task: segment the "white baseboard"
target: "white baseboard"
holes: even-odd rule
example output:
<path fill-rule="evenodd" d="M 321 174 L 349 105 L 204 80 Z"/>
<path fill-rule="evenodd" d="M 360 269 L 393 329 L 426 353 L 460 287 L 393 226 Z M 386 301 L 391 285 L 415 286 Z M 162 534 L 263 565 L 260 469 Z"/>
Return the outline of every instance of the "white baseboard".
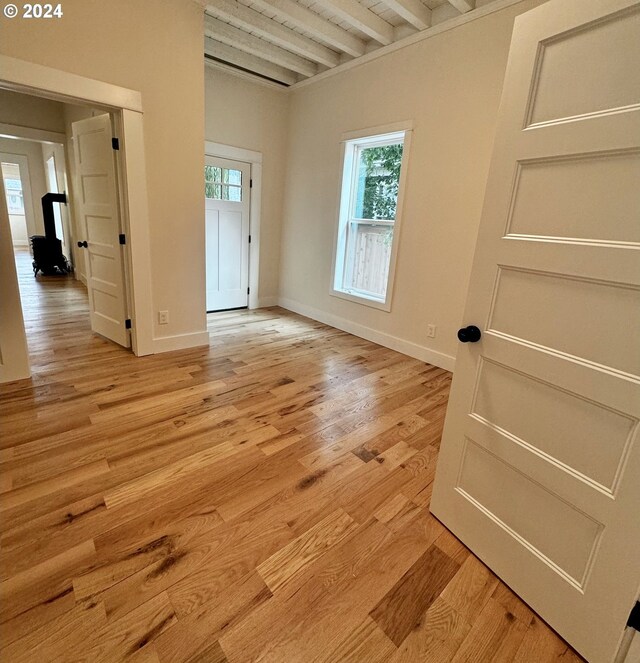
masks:
<path fill-rule="evenodd" d="M 287 298 L 279 298 L 278 303 L 281 307 L 365 339 L 428 363 L 453 372 L 455 365 L 455 357 L 441 353 L 420 345 L 380 331 L 358 324 L 346 319 L 308 306 Z"/>
<path fill-rule="evenodd" d="M 268 297 L 263 297 L 259 298 L 258 308 L 263 308 L 277 306 L 279 303 L 279 298 L 276 296 L 270 296 Z"/>
<path fill-rule="evenodd" d="M 203 332 L 197 332 L 164 337 L 160 337 L 154 338 L 154 354 L 197 347 L 205 346 L 209 346 L 209 333 L 205 331 Z"/>
<path fill-rule="evenodd" d="M 17 248 L 21 248 L 28 247 L 29 245 L 29 241 L 27 240 L 13 240 L 13 246 Z"/>

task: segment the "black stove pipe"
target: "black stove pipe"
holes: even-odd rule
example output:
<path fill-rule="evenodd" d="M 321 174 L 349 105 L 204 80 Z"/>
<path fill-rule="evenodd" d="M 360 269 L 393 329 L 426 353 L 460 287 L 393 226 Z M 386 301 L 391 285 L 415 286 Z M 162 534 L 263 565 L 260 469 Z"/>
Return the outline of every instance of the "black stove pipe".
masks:
<path fill-rule="evenodd" d="M 55 222 L 53 207 L 54 202 L 67 204 L 67 197 L 65 193 L 53 193 L 49 192 L 41 198 L 44 222 L 45 236 L 49 239 L 56 239 Z"/>

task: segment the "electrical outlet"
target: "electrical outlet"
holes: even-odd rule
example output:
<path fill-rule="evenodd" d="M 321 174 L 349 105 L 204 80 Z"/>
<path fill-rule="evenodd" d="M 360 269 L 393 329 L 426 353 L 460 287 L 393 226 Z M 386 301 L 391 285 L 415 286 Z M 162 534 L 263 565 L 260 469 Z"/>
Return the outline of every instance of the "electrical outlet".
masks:
<path fill-rule="evenodd" d="M 168 324 L 169 322 L 169 313 L 166 309 L 165 311 L 159 311 L 158 314 L 158 323 L 161 324 Z"/>
<path fill-rule="evenodd" d="M 428 324 L 430 325 L 427 325 L 427 337 L 431 338 L 435 338 L 436 334 L 436 325 L 432 324 Z"/>

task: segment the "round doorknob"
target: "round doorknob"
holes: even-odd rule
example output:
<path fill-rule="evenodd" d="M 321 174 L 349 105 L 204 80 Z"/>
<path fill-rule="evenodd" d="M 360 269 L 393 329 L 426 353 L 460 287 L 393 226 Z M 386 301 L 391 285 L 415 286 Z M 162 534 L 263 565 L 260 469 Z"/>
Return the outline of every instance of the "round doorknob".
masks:
<path fill-rule="evenodd" d="M 458 330 L 457 336 L 460 341 L 464 343 L 474 343 L 479 341 L 481 337 L 481 331 L 478 327 L 473 325 L 468 326 Z"/>
<path fill-rule="evenodd" d="M 77 244 L 79 248 L 88 248 L 88 242 L 86 241 L 78 241 Z"/>

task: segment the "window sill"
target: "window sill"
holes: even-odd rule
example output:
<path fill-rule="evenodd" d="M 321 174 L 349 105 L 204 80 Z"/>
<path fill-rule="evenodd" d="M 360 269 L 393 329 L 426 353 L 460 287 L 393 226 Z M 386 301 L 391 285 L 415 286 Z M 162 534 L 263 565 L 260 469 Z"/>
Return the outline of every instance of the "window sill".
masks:
<path fill-rule="evenodd" d="M 330 295 L 339 298 L 359 304 L 387 312 L 390 312 L 391 308 L 391 302 L 389 297 L 387 301 L 382 301 L 367 297 L 366 295 L 360 295 L 331 288 Z"/>

